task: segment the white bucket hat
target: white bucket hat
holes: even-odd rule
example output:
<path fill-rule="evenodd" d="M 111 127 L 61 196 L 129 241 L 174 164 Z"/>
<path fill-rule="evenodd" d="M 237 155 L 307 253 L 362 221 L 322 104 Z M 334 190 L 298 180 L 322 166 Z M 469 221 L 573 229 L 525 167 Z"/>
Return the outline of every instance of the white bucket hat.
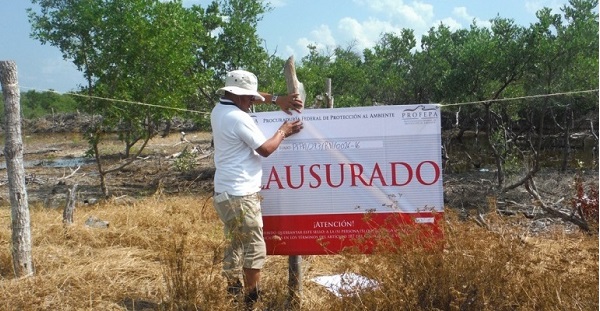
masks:
<path fill-rule="evenodd" d="M 241 70 L 235 70 L 227 73 L 226 77 L 225 86 L 217 91 L 218 94 L 223 95 L 226 91 L 238 95 L 251 95 L 256 97 L 263 101 L 266 99 L 258 93 L 258 84 L 257 77 L 252 73 L 247 71 Z"/>

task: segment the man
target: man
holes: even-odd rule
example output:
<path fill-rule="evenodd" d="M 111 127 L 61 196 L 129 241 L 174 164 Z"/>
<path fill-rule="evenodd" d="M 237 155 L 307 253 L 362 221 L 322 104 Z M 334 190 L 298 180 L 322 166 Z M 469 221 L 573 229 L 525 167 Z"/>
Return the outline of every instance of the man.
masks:
<path fill-rule="evenodd" d="M 220 218 L 223 222 L 225 235 L 228 240 L 223 263 L 223 273 L 228 281 L 228 292 L 234 296 L 241 292 L 242 285 L 240 281 L 240 265 L 242 269 L 246 305 L 251 307 L 258 298 L 259 292 L 260 273 L 266 258 L 266 250 L 262 227 L 262 217 L 259 192 L 261 188 L 262 169 L 261 160 L 274 152 L 285 138 L 297 133 L 303 128 L 302 121 L 284 122 L 270 138 L 266 138 L 248 113 L 253 104 L 269 102 L 275 103 L 288 114 L 292 114 L 291 109 L 300 112 L 304 105 L 297 94 L 278 96 L 258 92 L 258 81 L 254 74 L 240 69 L 227 73 L 225 86 L 217 91 L 223 96 L 211 112 L 211 123 L 215 148 L 214 158 L 216 170 L 214 178 L 214 206 Z"/>

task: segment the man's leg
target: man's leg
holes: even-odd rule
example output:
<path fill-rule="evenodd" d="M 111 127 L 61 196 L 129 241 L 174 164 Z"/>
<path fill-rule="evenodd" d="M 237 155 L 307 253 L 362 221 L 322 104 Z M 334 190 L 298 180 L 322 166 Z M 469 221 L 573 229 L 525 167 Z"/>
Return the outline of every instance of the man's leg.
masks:
<path fill-rule="evenodd" d="M 266 257 L 266 249 L 262 227 L 262 216 L 260 204 L 260 196 L 257 194 L 244 197 L 242 208 L 244 216 L 243 228 L 242 231 L 247 239 L 243 246 L 243 266 L 245 297 L 246 308 L 250 309 L 259 298 L 260 294 L 260 286 L 261 270 L 264 265 Z"/>
<path fill-rule="evenodd" d="M 251 308 L 258 299 L 260 294 L 259 287 L 261 273 L 261 269 L 257 269 L 243 268 L 244 276 L 244 287 L 246 295 L 245 296 L 244 301 L 247 307 Z"/>
<path fill-rule="evenodd" d="M 243 269 L 244 275 L 244 287 L 246 292 L 248 293 L 257 288 L 260 282 L 261 273 L 261 269 L 253 269 L 245 268 Z"/>
<path fill-rule="evenodd" d="M 241 270 L 242 263 L 241 259 L 242 255 L 242 246 L 240 238 L 226 233 L 226 237 L 229 235 L 229 244 L 226 248 L 224 253 L 223 268 L 223 274 L 226 278 L 228 283 L 227 291 L 230 295 L 237 296 L 243 292 L 243 286 L 241 279 L 245 277 Z"/>
<path fill-rule="evenodd" d="M 229 200 L 218 203 L 214 201 L 214 206 L 220 218 L 224 224 L 224 235 L 227 240 L 227 245 L 224 251 L 223 266 L 223 274 L 227 281 L 227 293 L 235 297 L 243 292 L 243 286 L 240 279 L 243 277 L 240 270 L 242 264 L 241 260 L 243 243 L 240 230 L 242 226 L 242 220 L 241 209 L 234 204 Z"/>

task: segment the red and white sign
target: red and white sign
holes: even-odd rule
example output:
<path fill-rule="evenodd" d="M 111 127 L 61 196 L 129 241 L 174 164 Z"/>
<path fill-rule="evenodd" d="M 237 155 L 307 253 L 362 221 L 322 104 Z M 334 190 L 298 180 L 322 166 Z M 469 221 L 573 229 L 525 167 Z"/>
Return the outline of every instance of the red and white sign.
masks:
<path fill-rule="evenodd" d="M 442 236 L 439 224 L 443 218 L 443 190 L 441 160 L 440 110 L 436 105 L 416 105 L 386 106 L 325 109 L 305 109 L 303 113 L 290 116 L 281 112 L 266 112 L 251 114 L 267 138 L 272 136 L 285 120 L 303 119 L 304 128 L 301 132 L 286 139 L 275 153 L 263 160 L 263 175 L 262 206 L 265 238 L 268 254 L 285 255 L 312 255 L 337 253 L 347 247 L 356 247 L 360 252 L 369 253 L 378 243 L 378 238 L 373 238 L 379 230 L 398 235 L 401 243 L 401 233 L 409 229 L 416 229 L 439 240 Z"/>

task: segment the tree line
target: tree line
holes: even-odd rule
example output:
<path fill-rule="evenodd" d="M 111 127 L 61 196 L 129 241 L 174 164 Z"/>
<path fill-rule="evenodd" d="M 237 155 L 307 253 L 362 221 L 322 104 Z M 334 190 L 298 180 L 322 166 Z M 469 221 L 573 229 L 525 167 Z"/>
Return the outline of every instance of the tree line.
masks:
<path fill-rule="evenodd" d="M 34 119 L 46 116 L 55 113 L 69 113 L 77 111 L 78 107 L 77 101 L 72 96 L 60 94 L 51 90 L 43 91 L 29 90 L 29 91 L 21 93 L 20 98 L 21 113 L 23 118 L 28 119 Z M 0 109 L 3 109 L 4 105 L 3 100 L 3 96 L 0 96 Z M 4 116 L 0 116 L 0 121 L 4 122 Z"/>
<path fill-rule="evenodd" d="M 511 19 L 498 16 L 490 21 L 491 26 L 480 26 L 474 21 L 469 28 L 454 30 L 442 23 L 432 28 L 418 40 L 412 29 L 404 29 L 397 33 L 382 33 L 374 47 L 358 51 L 354 43 L 322 50 L 313 45 L 308 47 L 311 52 L 296 63 L 296 72 L 307 93 L 306 107 L 318 106 L 326 79 L 330 79 L 336 107 L 430 103 L 443 103 L 444 128 L 453 131 L 452 139 L 460 139 L 466 131 L 483 131 L 498 168 L 498 189 L 515 186 L 506 185 L 503 172 L 507 162 L 516 157 L 531 164 L 531 172 L 537 171 L 542 138 L 546 135 L 559 135 L 566 143 L 574 131 L 594 131 L 598 124 L 598 0 L 570 0 L 558 13 L 544 7 L 536 13 L 537 21 L 527 26 L 519 25 Z M 215 92 L 222 84 L 222 78 L 227 71 L 242 68 L 256 73 L 263 89 L 273 93 L 284 93 L 286 88 L 282 73 L 285 60 L 266 48 L 256 30 L 261 18 L 272 10 L 268 3 L 258 0 L 216 0 L 204 7 L 197 5 L 185 7 L 181 0 L 30 0 L 34 7 L 28 10 L 33 38 L 60 49 L 65 59 L 72 61 L 85 78 L 86 83 L 76 91 L 84 96 L 66 100 L 61 106 L 102 117 L 91 123 L 85 136 L 90 142 L 90 152 L 97 160 L 101 177 L 111 172 L 102 168 L 102 158 L 98 147 L 107 131 L 116 128 L 127 155 L 134 160 L 147 143 L 173 117 L 180 114 L 195 120 L 200 128 L 209 130 L 208 114 L 218 98 Z M 125 102 L 117 102 L 101 98 L 119 99 Z M 518 100 L 502 101 L 507 98 L 523 98 Z M 25 95 L 34 99 L 39 93 Z M 565 160 L 570 155 L 565 148 Z"/>

